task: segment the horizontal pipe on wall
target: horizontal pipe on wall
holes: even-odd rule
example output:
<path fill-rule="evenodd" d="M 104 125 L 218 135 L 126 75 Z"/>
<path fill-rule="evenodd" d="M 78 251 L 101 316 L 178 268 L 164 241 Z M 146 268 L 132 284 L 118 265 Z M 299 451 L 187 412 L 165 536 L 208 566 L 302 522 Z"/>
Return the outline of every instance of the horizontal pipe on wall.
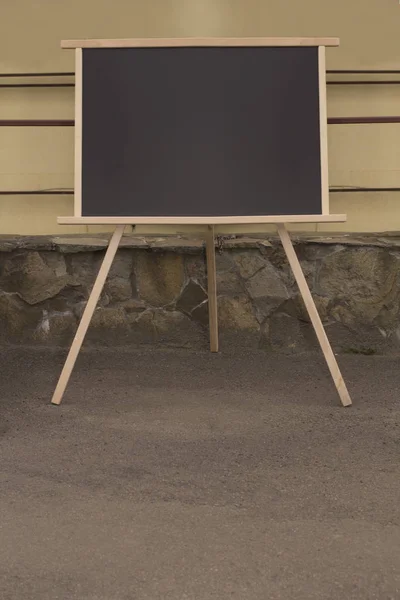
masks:
<path fill-rule="evenodd" d="M 36 72 L 6 73 L 2 72 L 4 73 L 0 73 L 0 77 L 65 77 L 73 76 L 76 74 L 73 72 Z M 343 69 L 339 70 L 327 70 L 327 74 L 400 74 L 400 70 L 372 70 L 366 69 L 352 70 Z"/>
<path fill-rule="evenodd" d="M 75 72 L 43 72 L 41 73 L 0 73 L 0 78 L 4 78 L 55 77 L 75 77 Z M 19 83 L 15 84 L 0 84 L 0 88 L 52 88 L 75 87 L 75 83 L 46 83 L 34 84 Z M 400 80 L 356 81 L 346 80 L 348 81 L 328 81 L 327 85 L 396 85 L 400 84 Z M 326 74 L 400 74 L 400 70 L 328 70 Z"/>
<path fill-rule="evenodd" d="M 328 123 L 333 125 L 338 124 L 389 124 L 400 123 L 400 116 L 383 116 L 381 117 L 336 117 L 328 118 Z"/>
<path fill-rule="evenodd" d="M 329 74 L 400 74 L 400 70 L 327 70 L 328 75 Z"/>
<path fill-rule="evenodd" d="M 27 195 L 73 195 L 75 191 L 71 189 L 65 190 L 61 190 L 57 189 L 51 190 L 45 189 L 47 190 L 0 190 L 0 196 Z M 343 193 L 366 192 L 400 192 L 400 187 L 332 187 L 328 190 L 332 193 Z"/>
<path fill-rule="evenodd" d="M 10 119 L 8 120 L 0 120 L 0 126 L 5 127 L 29 127 L 33 126 L 44 127 L 70 127 L 74 126 L 74 120 L 22 120 Z"/>
<path fill-rule="evenodd" d="M 35 77 L 66 77 L 75 76 L 75 72 L 44 72 L 40 73 L 0 73 L 0 77 L 3 78 Z"/>
<path fill-rule="evenodd" d="M 400 192 L 400 187 L 331 187 L 329 191 L 332 193 L 348 193 L 365 192 L 369 193 L 370 192 Z"/>
<path fill-rule="evenodd" d="M 63 190 L 56 189 L 52 190 L 0 190 L 0 196 L 24 195 L 73 195 L 75 191 L 71 189 L 67 190 Z"/>
<path fill-rule="evenodd" d="M 398 80 L 391 80 L 369 81 L 327 81 L 327 85 L 399 85 L 400 83 L 400 79 Z"/>
<path fill-rule="evenodd" d="M 75 88 L 75 83 L 11 83 L 4 84 L 0 83 L 0 88 Z M 374 80 L 368 81 L 327 81 L 327 85 L 340 85 L 344 86 L 349 85 L 353 86 L 356 85 L 400 85 L 400 79 L 398 80 L 382 80 L 378 81 Z"/>
<path fill-rule="evenodd" d="M 336 117 L 328 118 L 328 124 L 391 124 L 400 123 L 400 116 L 380 116 L 378 117 Z M 8 120 L 0 120 L 0 127 L 29 127 L 33 126 L 44 127 L 74 127 L 74 120 L 20 120 L 10 119 Z"/>
<path fill-rule="evenodd" d="M 43 83 L 39 84 L 0 84 L 0 88 L 57 88 L 72 87 L 70 88 L 76 87 L 74 83 Z"/>

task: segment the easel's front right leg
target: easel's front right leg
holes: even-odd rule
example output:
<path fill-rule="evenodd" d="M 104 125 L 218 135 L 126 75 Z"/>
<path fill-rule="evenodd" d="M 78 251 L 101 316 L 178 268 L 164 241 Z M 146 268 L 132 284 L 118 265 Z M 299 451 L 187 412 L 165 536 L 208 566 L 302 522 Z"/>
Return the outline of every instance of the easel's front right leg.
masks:
<path fill-rule="evenodd" d="M 343 406 L 350 406 L 352 402 L 338 365 L 321 320 L 303 272 L 298 258 L 296 254 L 288 232 L 284 224 L 278 224 L 278 232 L 289 263 L 298 286 L 323 353 Z"/>
<path fill-rule="evenodd" d="M 125 225 L 118 225 L 115 230 L 112 236 L 104 258 L 91 293 L 69 352 L 52 399 L 52 404 L 58 405 L 60 404 L 81 347 L 91 320 L 99 299 L 112 264 L 124 231 Z"/>

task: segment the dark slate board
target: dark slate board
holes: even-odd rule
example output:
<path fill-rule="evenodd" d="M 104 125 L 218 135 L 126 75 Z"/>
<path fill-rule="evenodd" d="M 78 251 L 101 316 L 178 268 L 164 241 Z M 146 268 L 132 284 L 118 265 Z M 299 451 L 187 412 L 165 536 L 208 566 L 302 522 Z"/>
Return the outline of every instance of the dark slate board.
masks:
<path fill-rule="evenodd" d="M 83 49 L 82 216 L 232 216 L 322 214 L 321 187 L 318 60 L 318 47 L 207 47 L 203 48 L 182 47 L 178 48 L 135 48 Z"/>

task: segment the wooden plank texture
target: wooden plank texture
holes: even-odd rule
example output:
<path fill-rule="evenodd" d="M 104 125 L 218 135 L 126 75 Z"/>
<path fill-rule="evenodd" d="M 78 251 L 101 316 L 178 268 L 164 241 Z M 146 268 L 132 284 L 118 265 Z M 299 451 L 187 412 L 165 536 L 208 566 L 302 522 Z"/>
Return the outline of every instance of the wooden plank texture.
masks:
<path fill-rule="evenodd" d="M 328 162 L 328 141 L 327 128 L 328 124 L 327 117 L 327 100 L 326 77 L 326 54 L 325 47 L 319 47 L 318 52 L 319 82 L 319 104 L 320 126 L 320 146 L 321 174 L 321 187 L 322 213 L 325 215 L 329 214 L 329 185 Z"/>
<path fill-rule="evenodd" d="M 313 326 L 320 345 L 329 369 L 343 406 L 350 406 L 352 402 L 335 357 L 316 307 L 300 264 L 289 235 L 284 224 L 278 224 L 278 232 L 288 260 Z"/>
<path fill-rule="evenodd" d="M 75 78 L 75 132 L 74 185 L 74 216 L 79 218 L 82 214 L 82 110 L 83 88 L 83 72 L 82 49 L 78 48 L 76 49 L 75 70 L 76 68 Z"/>
<path fill-rule="evenodd" d="M 197 225 L 244 224 L 276 224 L 284 222 L 289 223 L 326 223 L 345 222 L 348 216 L 341 214 L 336 215 L 292 215 L 256 216 L 239 216 L 232 217 L 224 216 L 218 217 L 214 216 L 206 217 L 113 217 L 58 217 L 57 222 L 64 225 L 116 225 L 120 224 L 143 225 L 178 225 L 187 224 Z"/>
<path fill-rule="evenodd" d="M 254 47 L 259 46 L 282 47 L 311 46 L 338 46 L 340 42 L 339 38 L 333 37 L 274 37 L 270 38 L 258 37 L 246 37 L 242 38 L 236 37 L 227 38 L 221 37 L 194 37 L 192 38 L 143 38 L 121 39 L 98 39 L 64 40 L 61 43 L 61 47 L 65 49 L 86 48 L 115 48 L 150 47 L 210 47 L 217 46 L 234 47 L 241 46 Z"/>
<path fill-rule="evenodd" d="M 118 225 L 113 234 L 108 247 L 94 285 L 79 325 L 64 366 L 52 399 L 52 404 L 58 405 L 60 404 L 80 350 L 102 291 L 123 234 L 125 225 Z"/>

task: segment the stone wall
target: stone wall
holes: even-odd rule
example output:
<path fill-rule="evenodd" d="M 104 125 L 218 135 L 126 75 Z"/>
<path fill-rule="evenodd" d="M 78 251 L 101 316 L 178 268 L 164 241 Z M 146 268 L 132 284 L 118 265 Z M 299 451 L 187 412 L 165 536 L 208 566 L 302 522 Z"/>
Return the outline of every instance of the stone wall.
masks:
<path fill-rule="evenodd" d="M 140 238 L 125 235 L 87 335 L 87 344 L 161 344 L 171 346 L 206 348 L 208 343 L 207 277 L 204 245 L 202 240 L 185 238 Z M 397 352 L 400 347 L 400 235 L 381 236 L 303 237 L 295 239 L 296 249 L 329 337 L 337 352 Z M 68 345 L 72 339 L 103 256 L 107 236 L 36 237 L 32 238 L 1 236 L 0 241 L 0 343 Z M 222 349 L 231 343 L 287 352 L 297 352 L 316 348 L 316 340 L 304 307 L 280 244 L 276 238 L 259 238 L 232 237 L 218 238 L 217 271 L 219 326 Z"/>

